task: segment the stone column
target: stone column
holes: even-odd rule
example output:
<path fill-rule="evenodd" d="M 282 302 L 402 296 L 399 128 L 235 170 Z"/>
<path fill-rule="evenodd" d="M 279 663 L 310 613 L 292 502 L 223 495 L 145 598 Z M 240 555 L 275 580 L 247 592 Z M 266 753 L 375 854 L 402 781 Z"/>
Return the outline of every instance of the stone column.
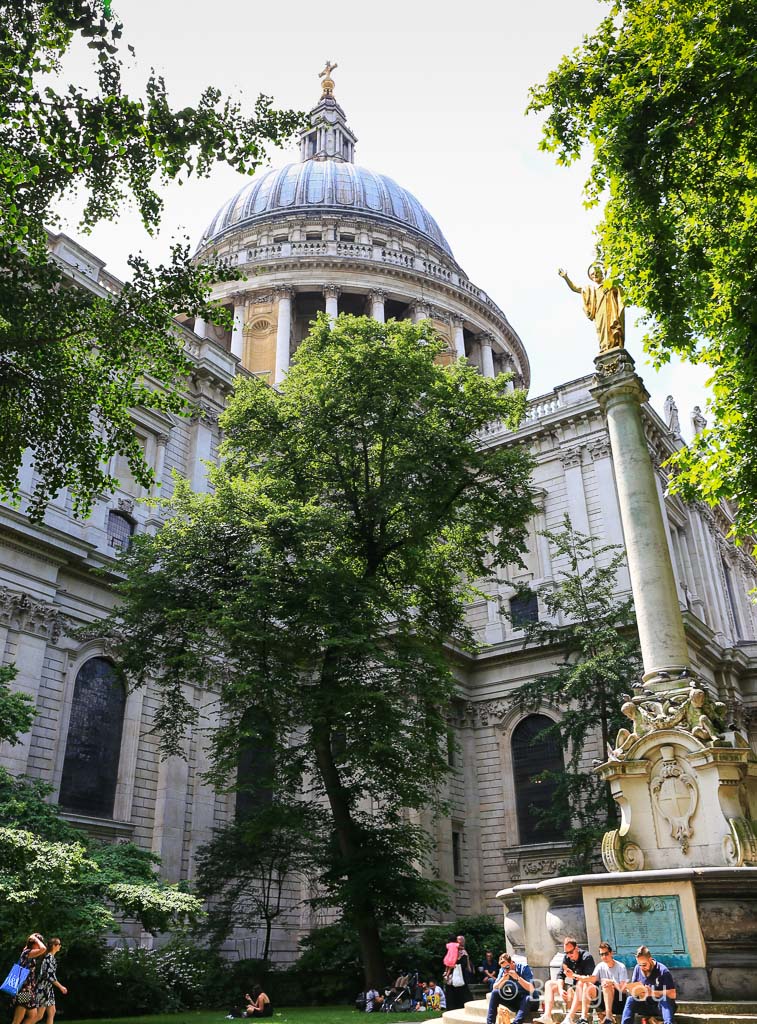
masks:
<path fill-rule="evenodd" d="M 282 287 L 275 290 L 278 301 L 276 348 L 276 363 L 274 381 L 275 385 L 281 383 L 288 369 L 290 361 L 290 347 L 293 291 L 287 287 Z"/>
<path fill-rule="evenodd" d="M 154 469 L 154 479 L 150 489 L 150 497 L 156 497 L 160 495 L 160 489 L 165 463 L 166 448 L 169 438 L 169 433 L 162 433 L 157 435 L 156 439 L 157 445 Z"/>
<path fill-rule="evenodd" d="M 410 309 L 412 321 L 414 323 L 418 323 L 422 320 L 428 318 L 429 314 L 427 306 L 422 302 L 417 301 L 411 305 Z"/>
<path fill-rule="evenodd" d="M 197 403 L 193 415 L 194 423 L 190 457 L 189 472 L 190 482 L 193 492 L 204 493 L 208 491 L 207 470 L 206 462 L 212 460 L 213 428 L 217 422 L 217 412 L 209 403 L 201 401 Z"/>
<path fill-rule="evenodd" d="M 371 305 L 371 316 L 381 323 L 385 322 L 385 307 L 386 293 L 382 290 L 376 289 L 369 291 L 368 295 Z"/>
<path fill-rule="evenodd" d="M 457 358 L 466 358 L 463 325 L 463 318 L 456 316 L 452 316 L 450 320 L 453 331 L 453 342 Z"/>
<path fill-rule="evenodd" d="M 493 378 L 495 375 L 492 348 L 493 337 L 490 333 L 486 332 L 479 335 L 478 339 L 481 346 L 482 358 L 482 372 L 485 377 Z"/>
<path fill-rule="evenodd" d="M 159 762 L 158 770 L 154 824 L 152 840 L 152 851 L 161 858 L 160 873 L 162 878 L 171 883 L 181 880 L 187 803 L 187 793 L 189 770 L 186 760 L 179 755 L 173 755 Z"/>
<path fill-rule="evenodd" d="M 328 284 L 323 287 L 323 293 L 325 297 L 326 305 L 326 314 L 335 319 L 338 315 L 338 299 L 341 292 L 340 288 L 332 284 Z"/>
<path fill-rule="evenodd" d="M 234 304 L 234 313 L 231 343 L 231 353 L 241 361 L 243 357 L 244 343 L 244 305 L 241 301 Z"/>
<path fill-rule="evenodd" d="M 592 392 L 606 417 L 612 450 L 613 460 L 646 681 L 666 687 L 671 672 L 676 675 L 689 666 L 689 657 L 669 548 L 652 465 L 643 428 L 641 406 L 649 397 L 640 378 L 635 374 L 633 358 L 623 349 L 600 354 L 595 360 L 597 374 Z"/>

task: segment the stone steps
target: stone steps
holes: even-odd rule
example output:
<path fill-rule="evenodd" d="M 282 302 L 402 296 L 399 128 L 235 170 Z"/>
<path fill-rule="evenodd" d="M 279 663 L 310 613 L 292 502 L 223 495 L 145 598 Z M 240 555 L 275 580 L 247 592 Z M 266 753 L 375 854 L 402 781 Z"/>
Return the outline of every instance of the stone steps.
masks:
<path fill-rule="evenodd" d="M 676 1016 L 676 1024 L 757 1024 L 757 1002 L 709 1002 L 679 1001 Z M 443 1024 L 483 1024 L 486 1018 L 488 1003 L 488 998 L 465 1003 L 462 1009 L 446 1011 L 442 1016 Z M 555 1024 L 559 1024 L 563 1016 L 562 1011 L 556 1009 L 554 1015 Z M 537 1014 L 531 1014 L 527 1019 L 531 1019 Z"/>

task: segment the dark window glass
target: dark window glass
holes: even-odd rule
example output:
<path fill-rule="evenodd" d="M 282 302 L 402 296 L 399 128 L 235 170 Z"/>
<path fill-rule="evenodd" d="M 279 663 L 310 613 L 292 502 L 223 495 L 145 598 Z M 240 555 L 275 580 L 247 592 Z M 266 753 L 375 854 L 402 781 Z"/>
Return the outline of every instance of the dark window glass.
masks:
<path fill-rule="evenodd" d="M 80 669 L 75 681 L 59 799 L 60 806 L 72 811 L 107 818 L 112 817 L 117 782 L 126 694 L 125 689 L 112 664 L 104 658 L 89 659 Z"/>
<path fill-rule="evenodd" d="M 272 783 L 274 768 L 273 739 L 273 731 L 269 724 L 258 729 L 252 728 L 253 735 L 243 737 L 240 747 L 237 775 L 237 787 L 235 815 L 237 821 L 250 817 L 270 805 L 272 800 Z"/>
<path fill-rule="evenodd" d="M 537 622 L 539 619 L 537 594 L 533 591 L 529 591 L 516 594 L 510 599 L 510 612 L 513 628 L 521 628 L 530 623 Z"/>
<path fill-rule="evenodd" d="M 455 877 L 461 877 L 463 873 L 462 842 L 462 833 L 453 829 L 452 834 L 453 873 Z"/>
<path fill-rule="evenodd" d="M 553 841 L 562 838 L 563 830 L 557 823 L 539 823 L 533 809 L 545 810 L 551 808 L 556 788 L 556 780 L 538 781 L 538 776 L 545 771 L 560 773 L 565 770 L 562 752 L 554 736 L 540 737 L 540 733 L 552 723 L 545 715 L 530 715 L 518 724 L 513 733 L 511 744 L 516 805 L 520 843 L 526 844 Z"/>
<path fill-rule="evenodd" d="M 129 547 L 134 528 L 134 524 L 129 517 L 122 513 L 112 510 L 108 512 L 108 522 L 107 526 L 108 542 L 109 546 L 119 549 L 125 550 Z"/>

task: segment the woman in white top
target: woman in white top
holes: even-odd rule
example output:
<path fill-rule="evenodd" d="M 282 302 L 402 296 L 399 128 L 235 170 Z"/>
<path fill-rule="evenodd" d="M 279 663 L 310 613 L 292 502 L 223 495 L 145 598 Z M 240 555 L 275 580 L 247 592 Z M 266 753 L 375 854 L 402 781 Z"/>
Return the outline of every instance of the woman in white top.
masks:
<path fill-rule="evenodd" d="M 626 966 L 619 961 L 614 960 L 612 947 L 606 942 L 601 942 L 599 946 L 599 959 L 592 981 L 600 984 L 604 1006 L 604 1019 L 603 1024 L 614 1024 L 613 1013 L 621 1013 L 625 990 L 628 983 L 628 972 Z"/>

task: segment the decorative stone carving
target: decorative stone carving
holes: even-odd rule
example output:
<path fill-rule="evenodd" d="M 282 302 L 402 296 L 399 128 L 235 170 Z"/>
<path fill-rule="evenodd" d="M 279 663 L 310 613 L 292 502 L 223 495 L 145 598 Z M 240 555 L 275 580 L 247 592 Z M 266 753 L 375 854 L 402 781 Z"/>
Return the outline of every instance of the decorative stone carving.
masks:
<path fill-rule="evenodd" d="M 66 624 L 66 620 L 57 607 L 32 599 L 26 594 L 4 587 L 0 587 L 0 624 L 13 630 L 47 638 L 54 644 L 58 642 Z"/>
<path fill-rule="evenodd" d="M 695 434 L 701 433 L 707 426 L 707 420 L 703 415 L 699 405 L 694 405 L 691 415 L 691 422 Z"/>
<path fill-rule="evenodd" d="M 581 465 L 583 448 L 579 445 L 574 447 L 562 450 L 559 454 L 560 461 L 564 469 L 568 469 Z"/>
<path fill-rule="evenodd" d="M 191 418 L 197 421 L 201 420 L 211 427 L 217 426 L 220 413 L 219 409 L 206 400 L 199 400 L 194 403 Z"/>
<path fill-rule="evenodd" d="M 135 501 L 131 498 L 125 497 L 127 498 L 118 498 L 117 505 L 118 510 L 132 517 L 135 505 Z"/>
<path fill-rule="evenodd" d="M 679 436 L 681 435 L 679 414 L 677 405 L 672 395 L 668 395 L 665 400 L 664 409 L 665 419 L 672 434 Z"/>
<path fill-rule="evenodd" d="M 341 288 L 333 284 L 325 284 L 322 289 L 325 297 L 328 298 L 338 299 L 341 294 Z"/>
<path fill-rule="evenodd" d="M 629 841 L 622 836 L 619 828 L 608 832 L 603 835 L 601 854 L 603 862 L 607 870 L 615 872 L 641 870 L 644 865 L 644 856 L 640 847 L 635 843 Z"/>
<path fill-rule="evenodd" d="M 509 706 L 507 701 L 503 700 L 490 700 L 492 701 L 474 702 L 468 702 L 465 709 L 467 714 L 474 718 L 478 717 L 480 724 L 486 726 L 490 725 L 492 720 L 501 721 L 506 713 Z"/>
<path fill-rule="evenodd" d="M 683 852 L 687 852 L 693 829 L 690 823 L 696 809 L 698 798 L 698 790 L 695 778 L 685 771 L 674 755 L 673 746 L 663 745 L 661 749 L 662 759 L 656 767 L 650 785 L 650 791 L 653 805 L 661 817 L 669 824 L 672 837 L 679 843 Z"/>
<path fill-rule="evenodd" d="M 621 709 L 622 713 L 633 722 L 633 730 L 619 729 L 615 749 L 608 749 L 609 760 L 624 760 L 637 741 L 652 731 L 679 728 L 685 730 L 707 747 L 722 741 L 722 735 L 716 726 L 711 715 L 720 720 L 726 706 L 720 702 L 713 702 L 695 680 L 688 689 L 678 689 L 646 694 L 624 703 Z"/>
<path fill-rule="evenodd" d="M 592 460 L 600 460 L 606 458 L 611 458 L 612 454 L 609 438 L 603 438 L 588 445 L 588 450 Z"/>
<path fill-rule="evenodd" d="M 757 866 L 757 832 L 754 824 L 751 820 L 744 817 L 728 818 L 730 833 L 723 838 L 723 852 L 725 863 L 730 866 Z"/>

